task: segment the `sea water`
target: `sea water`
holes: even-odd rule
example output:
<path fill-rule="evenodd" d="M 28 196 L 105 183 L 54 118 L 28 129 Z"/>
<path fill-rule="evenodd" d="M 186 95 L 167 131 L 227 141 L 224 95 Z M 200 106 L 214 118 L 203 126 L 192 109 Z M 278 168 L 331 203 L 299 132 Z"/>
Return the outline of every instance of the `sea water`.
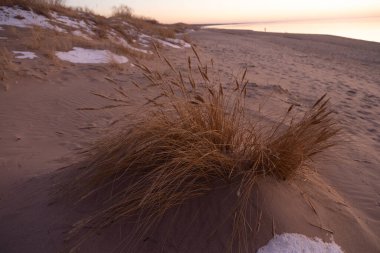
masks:
<path fill-rule="evenodd" d="M 259 22 L 219 25 L 206 26 L 205 28 L 233 29 L 242 30 L 248 30 L 269 32 L 284 33 L 314 34 L 333 35 L 356 39 L 378 42 L 380 42 L 380 17 L 372 17 L 370 18 L 337 19 L 321 20 L 286 21 Z"/>

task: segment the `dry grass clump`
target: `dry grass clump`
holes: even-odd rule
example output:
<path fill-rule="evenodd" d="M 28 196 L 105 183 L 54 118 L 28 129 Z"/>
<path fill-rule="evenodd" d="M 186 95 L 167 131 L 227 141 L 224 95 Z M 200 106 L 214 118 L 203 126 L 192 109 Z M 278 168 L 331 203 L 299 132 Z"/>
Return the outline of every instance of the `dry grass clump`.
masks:
<path fill-rule="evenodd" d="M 58 26 L 70 32 L 77 32 L 74 28 L 56 21 L 52 16 L 54 11 L 62 15 L 84 21 L 85 23 L 90 24 L 94 34 L 84 31 L 80 31 L 89 39 L 85 41 L 80 36 L 68 37 L 56 34 L 52 37 L 61 37 L 64 42 L 71 40 L 70 44 L 77 46 L 83 45 L 92 48 L 102 48 L 134 57 L 142 58 L 151 57 L 140 50 L 134 50 L 133 47 L 139 48 L 139 32 L 145 33 L 155 37 L 166 38 L 175 38 L 175 31 L 174 27 L 162 25 L 153 19 L 133 15 L 131 10 L 126 6 L 121 6 L 115 9 L 114 17 L 109 18 L 103 17 L 92 13 L 91 10 L 84 8 L 72 8 L 64 5 L 63 1 L 59 0 L 6 0 L 0 3 L 0 6 L 17 6 L 26 10 L 30 10 L 43 15 L 49 18 Z M 30 39 L 25 44 L 28 49 L 37 50 L 48 48 L 60 50 L 61 46 L 47 46 L 44 44 L 50 44 L 51 39 L 45 35 L 51 32 L 34 25 Z M 128 43 L 132 47 L 125 46 L 124 42 Z M 16 18 L 24 18 L 17 15 Z"/>
<path fill-rule="evenodd" d="M 191 26 L 187 24 L 183 23 L 175 23 L 170 25 L 169 26 L 177 33 L 185 33 L 187 29 L 191 28 L 195 28 L 195 26 Z"/>
<path fill-rule="evenodd" d="M 6 69 L 6 66 L 8 66 L 12 65 L 12 59 L 13 55 L 12 54 L 6 47 L 2 47 L 1 49 L 0 47 L 0 59 L 1 59 L 0 63 L 3 68 L 1 69 Z"/>
<path fill-rule="evenodd" d="M 23 43 L 25 47 L 31 50 L 38 50 L 44 54 L 49 56 L 48 59 L 54 59 L 51 57 L 54 51 L 67 51 L 71 49 L 75 45 L 84 45 L 88 46 L 94 44 L 86 40 L 86 39 L 68 34 L 62 34 L 58 32 L 44 29 L 38 26 L 34 26 L 30 31 L 30 35 L 26 32 L 24 36 L 28 39 L 24 39 Z"/>
<path fill-rule="evenodd" d="M 0 48 L 0 80 L 5 91 L 8 91 L 10 87 L 9 86 L 6 82 L 6 74 L 11 71 L 15 71 L 17 70 L 17 66 L 13 63 L 12 58 L 13 60 L 13 55 L 7 48 L 3 47 L 4 48 Z"/>
<path fill-rule="evenodd" d="M 189 200 L 204 195 L 219 186 L 237 185 L 238 189 L 235 208 L 231 218 L 234 225 L 231 245 L 237 245 L 239 252 L 248 252 L 249 219 L 250 198 L 258 177 L 272 176 L 280 180 L 286 180 L 296 173 L 317 154 L 333 144 L 332 138 L 340 131 L 333 118 L 325 96 L 321 97 L 300 119 L 292 115 L 291 106 L 279 123 L 261 129 L 255 118 L 247 114 L 244 103 L 247 88 L 246 71 L 240 79 L 234 81 L 233 88 L 226 88 L 212 76 L 208 66 L 202 64 L 196 51 L 194 50 L 198 63 L 194 64 L 189 57 L 187 74 L 178 70 L 164 57 L 158 57 L 170 67 L 172 75 L 166 76 L 145 66 L 137 64 L 152 85 L 160 91 L 158 96 L 146 100 L 150 106 L 147 113 L 135 115 L 138 119 L 136 124 L 128 126 L 118 133 L 100 140 L 86 153 L 86 165 L 70 187 L 70 191 L 84 199 L 96 193 L 103 192 L 111 189 L 112 194 L 103 207 L 92 216 L 77 223 L 72 233 L 77 232 L 87 226 L 104 227 L 122 218 L 137 217 L 137 236 L 142 236 L 163 217 L 168 210 L 180 205 Z M 116 89 L 120 97 L 101 96 L 116 103 L 115 107 L 124 106 L 129 102 L 121 87 Z"/>
<path fill-rule="evenodd" d="M 18 6 L 25 10 L 31 10 L 38 14 L 42 15 L 48 18 L 51 18 L 51 12 L 54 11 L 61 14 L 69 17 L 80 18 L 84 16 L 95 18 L 100 18 L 100 16 L 93 13 L 90 9 L 86 8 L 76 7 L 72 7 L 65 5 L 65 0 L 3 0 L 0 2 L 0 6 L 7 6 L 11 7 L 14 6 Z"/>
<path fill-rule="evenodd" d="M 94 12 L 94 11 L 87 7 L 75 7 L 74 10 L 75 10 L 82 13 L 87 14 L 89 16 L 95 16 L 99 17 L 99 15 L 96 15 Z"/>
<path fill-rule="evenodd" d="M 106 48 L 111 51 L 117 54 L 128 56 L 134 58 L 144 59 L 148 59 L 152 56 L 151 55 L 140 52 L 123 46 L 119 44 L 113 43 L 109 43 L 107 47 Z"/>
<path fill-rule="evenodd" d="M 140 16 L 133 14 L 133 10 L 129 7 L 125 5 L 121 5 L 113 8 L 113 14 L 111 18 L 124 20 L 146 34 L 158 36 L 164 38 L 175 38 L 176 31 L 174 27 L 168 26 L 161 24 L 156 20 L 152 18 Z"/>
<path fill-rule="evenodd" d="M 69 9 L 70 8 L 64 6 L 64 1 L 62 0 L 3 0 L 0 4 L 0 6 L 14 6 L 16 5 L 26 10 L 32 10 L 38 14 L 45 15 L 43 16 L 50 17 L 50 11 L 54 11 L 61 12 Z"/>
<path fill-rule="evenodd" d="M 113 16 L 128 18 L 132 18 L 133 16 L 133 9 L 126 5 L 120 5 L 118 6 L 114 6 L 113 9 Z"/>
<path fill-rule="evenodd" d="M 166 26 L 159 23 L 156 20 L 144 17 L 138 17 L 134 16 L 133 18 L 127 20 L 127 21 L 141 31 L 145 33 L 153 36 L 157 36 L 163 38 L 175 38 L 175 30 L 170 27 L 171 26 Z"/>
<path fill-rule="evenodd" d="M 33 27 L 31 30 L 31 34 L 28 40 L 26 40 L 25 44 L 28 49 L 35 50 L 39 49 L 42 47 L 41 42 L 44 36 L 43 35 L 44 32 L 41 27 L 37 26 L 33 26 Z"/>

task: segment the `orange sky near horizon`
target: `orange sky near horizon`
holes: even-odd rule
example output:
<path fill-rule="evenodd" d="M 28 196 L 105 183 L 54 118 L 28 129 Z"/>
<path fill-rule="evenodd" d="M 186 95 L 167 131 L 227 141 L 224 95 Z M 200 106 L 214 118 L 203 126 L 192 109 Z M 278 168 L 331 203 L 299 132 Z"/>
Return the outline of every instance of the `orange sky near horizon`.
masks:
<path fill-rule="evenodd" d="M 67 5 L 80 6 L 86 6 L 98 13 L 105 15 L 109 15 L 112 11 L 112 7 L 124 4 L 130 6 L 136 14 L 154 18 L 164 23 L 186 22 L 187 23 L 217 23 L 240 22 L 269 21 L 300 20 L 311 19 L 350 18 L 380 16 L 380 0 L 321 0 L 317 1 L 301 0 L 267 0 L 263 1 L 247 0 L 194 0 L 190 1 L 168 0 L 110 0 L 106 1 L 102 0 L 66 0 Z"/>

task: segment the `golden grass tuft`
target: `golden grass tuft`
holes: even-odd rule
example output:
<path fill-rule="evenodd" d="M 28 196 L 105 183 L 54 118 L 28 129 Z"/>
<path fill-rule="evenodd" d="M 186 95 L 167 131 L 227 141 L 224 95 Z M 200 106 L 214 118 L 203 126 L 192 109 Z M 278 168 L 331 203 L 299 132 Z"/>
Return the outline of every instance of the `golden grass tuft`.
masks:
<path fill-rule="evenodd" d="M 26 10 L 33 10 L 35 13 L 43 15 L 47 17 L 50 17 L 50 11 L 64 12 L 68 12 L 69 8 L 64 6 L 64 1 L 62 0 L 3 0 L 1 4 L 0 5 L 3 6 L 16 6 L 16 5 Z M 70 13 L 72 12 L 71 10 Z"/>
<path fill-rule="evenodd" d="M 25 42 L 26 47 L 29 49 L 33 50 L 37 50 L 41 48 L 42 47 L 41 42 L 43 38 L 43 33 L 44 33 L 41 27 L 37 26 L 33 26 L 32 30 L 31 31 L 31 35 L 29 39 Z"/>
<path fill-rule="evenodd" d="M 339 131 L 328 105 L 328 100 L 324 94 L 300 119 L 293 115 L 291 106 L 280 122 L 261 128 L 255 117 L 247 113 L 244 102 L 247 90 L 246 70 L 240 80 L 234 80 L 233 88 L 225 88 L 211 73 L 210 68 L 202 63 L 198 54 L 193 47 L 197 64 L 189 58 L 187 73 L 183 73 L 175 68 L 165 57 L 159 55 L 160 59 L 171 69 L 171 75 L 164 75 L 141 64 L 136 64 L 143 72 L 153 87 L 159 89 L 158 96 L 147 98 L 146 104 L 150 105 L 147 113 L 136 115 L 137 123 L 125 127 L 122 131 L 98 141 L 86 153 L 85 165 L 78 176 L 70 186 L 69 191 L 83 199 L 112 187 L 111 197 L 104 206 L 93 215 L 77 223 L 72 233 L 76 233 L 86 227 L 103 227 L 123 218 L 138 217 L 138 236 L 142 236 L 164 216 L 167 211 L 188 201 L 206 194 L 219 186 L 237 185 L 238 189 L 235 208 L 231 218 L 234 225 L 231 234 L 231 251 L 248 252 L 249 223 L 247 218 L 250 208 L 252 191 L 259 177 L 271 176 L 281 180 L 286 180 L 294 175 L 317 154 L 325 150 L 334 144 L 333 138 Z M 121 88 L 117 88 L 119 97 L 100 96 L 122 106 L 128 103 L 128 98 Z M 232 245 L 237 245 L 238 250 L 232 250 Z"/>
<path fill-rule="evenodd" d="M 84 7 L 72 7 L 65 5 L 65 0 L 3 0 L 0 2 L 0 6 L 7 6 L 11 7 L 14 6 L 18 6 L 25 10 L 31 10 L 36 13 L 44 16 L 51 19 L 51 12 L 53 11 L 65 16 L 82 19 L 85 16 L 92 19 L 105 19 L 105 18 L 93 13 L 89 8 Z"/>
<path fill-rule="evenodd" d="M 6 82 L 7 76 L 6 74 L 10 71 L 17 71 L 17 66 L 13 63 L 12 58 L 13 60 L 13 55 L 7 48 L 3 47 L 4 48 L 0 48 L 0 80 L 5 91 L 8 91 L 10 88 L 8 83 Z"/>
<path fill-rule="evenodd" d="M 0 63 L 3 68 L 1 69 L 6 69 L 6 67 L 12 65 L 12 60 L 13 56 L 11 52 L 5 47 L 1 47 L 3 48 L 0 48 L 0 55 L 1 61 Z"/>
<path fill-rule="evenodd" d="M 86 41 L 78 36 L 72 37 L 68 37 L 64 34 L 59 35 L 57 31 L 55 35 L 39 26 L 34 26 L 29 40 L 24 43 L 28 49 L 37 50 L 48 48 L 53 48 L 56 46 L 46 45 L 51 43 L 51 38 L 45 35 L 48 33 L 54 37 L 60 37 L 64 43 L 78 46 L 82 45 L 91 48 L 97 48 L 108 49 L 114 52 L 119 52 L 133 57 L 142 58 L 148 58 L 151 56 L 146 54 L 122 45 L 120 42 L 114 40 L 111 35 L 113 33 L 127 42 L 132 45 L 136 43 L 138 39 L 138 32 L 145 33 L 155 37 L 164 38 L 175 38 L 176 32 L 179 28 L 185 28 L 186 24 L 165 25 L 161 24 L 154 19 L 133 15 L 132 11 L 126 6 L 120 6 L 115 9 L 114 16 L 107 18 L 93 13 L 87 8 L 77 8 L 65 6 L 63 0 L 4 0 L 0 6 L 17 6 L 23 9 L 32 11 L 50 18 L 54 21 L 52 14 L 54 12 L 73 18 L 87 22 L 95 22 L 94 30 L 95 36 L 87 34 L 91 39 Z M 58 41 L 59 45 L 55 49 L 60 50 L 62 42 Z M 72 31 L 73 29 L 65 26 L 66 30 Z M 128 24 L 122 22 L 125 20 Z M 21 19 L 21 16 L 16 17 Z M 87 32 L 83 31 L 84 35 Z"/>
<path fill-rule="evenodd" d="M 113 12 L 111 19 L 125 20 L 130 24 L 134 26 L 139 30 L 145 33 L 153 36 L 157 36 L 163 38 L 175 38 L 176 31 L 176 27 L 169 25 L 165 25 L 161 24 L 156 20 L 152 18 L 141 16 L 135 15 L 132 9 L 126 5 L 122 5 L 114 7 Z"/>

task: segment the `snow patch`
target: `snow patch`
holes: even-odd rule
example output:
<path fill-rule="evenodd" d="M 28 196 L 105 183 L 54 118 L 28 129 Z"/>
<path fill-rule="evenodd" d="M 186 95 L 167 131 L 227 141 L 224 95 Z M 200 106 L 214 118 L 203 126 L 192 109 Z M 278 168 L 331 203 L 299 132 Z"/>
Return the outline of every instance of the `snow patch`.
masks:
<path fill-rule="evenodd" d="M 139 52 L 146 54 L 152 54 L 152 52 L 148 50 L 138 48 L 134 47 L 131 45 L 124 39 L 116 34 L 116 32 L 112 31 L 109 36 L 109 39 L 113 40 L 116 43 L 121 45 L 126 48 Z"/>
<path fill-rule="evenodd" d="M 269 243 L 258 250 L 257 253 L 299 253 L 303 252 L 316 253 L 343 253 L 342 249 L 333 241 L 331 243 L 327 243 L 323 242 L 320 238 L 315 237 L 314 239 L 309 238 L 303 235 L 294 233 L 285 233 L 280 235 L 276 235 L 273 239 L 269 241 Z"/>
<path fill-rule="evenodd" d="M 79 30 L 76 30 L 71 33 L 76 36 L 81 37 L 88 40 L 92 40 L 88 35 L 83 33 L 83 32 Z"/>
<path fill-rule="evenodd" d="M 54 19 L 53 20 L 58 23 L 72 28 L 85 31 L 85 33 L 89 34 L 94 36 L 96 34 L 93 32 L 94 24 L 93 22 L 89 22 L 89 24 L 82 20 L 78 20 L 73 18 L 70 18 L 66 16 L 59 15 L 58 13 L 54 12 L 51 13 L 51 14 Z"/>
<path fill-rule="evenodd" d="M 46 17 L 37 14 L 32 11 L 23 10 L 23 9 L 7 7 L 3 7 L 1 11 L 0 12 L 0 24 L 2 25 L 6 25 L 19 27 L 24 28 L 30 26 L 34 26 L 32 25 L 39 26 L 45 28 L 52 29 L 56 30 L 60 32 L 64 31 L 64 30 L 56 26 L 51 25 Z"/>
<path fill-rule="evenodd" d="M 189 48 L 192 46 L 191 45 L 183 40 L 179 39 L 166 38 L 164 39 L 155 38 L 145 34 L 139 34 L 138 36 L 138 40 L 142 45 L 146 47 L 149 46 L 150 42 L 153 40 L 165 46 L 170 47 L 177 49 L 185 48 Z"/>
<path fill-rule="evenodd" d="M 36 54 L 34 52 L 22 51 L 14 51 L 12 52 L 16 55 L 15 58 L 22 59 L 32 59 L 37 58 Z"/>
<path fill-rule="evenodd" d="M 3 30 L 4 30 L 4 28 L 0 26 L 0 31 Z"/>
<path fill-rule="evenodd" d="M 139 34 L 138 36 L 138 40 L 140 44 L 144 47 L 149 47 L 150 42 L 152 39 L 152 37 L 144 34 Z"/>
<path fill-rule="evenodd" d="M 177 45 L 172 43 L 165 40 L 160 40 L 162 39 L 155 38 L 155 40 L 165 46 L 170 47 L 177 49 L 180 49 L 181 47 Z"/>
<path fill-rule="evenodd" d="M 136 29 L 136 27 L 132 25 L 125 21 L 123 21 L 122 24 L 124 24 L 124 25 L 134 29 Z"/>
<path fill-rule="evenodd" d="M 104 63 L 109 63 L 113 62 L 120 63 L 125 63 L 129 61 L 126 57 L 114 54 L 108 50 L 103 50 L 87 49 L 76 47 L 74 47 L 73 50 L 66 52 L 56 52 L 56 56 L 62 60 L 71 62 L 72 63 L 91 63 L 95 64 Z"/>
<path fill-rule="evenodd" d="M 166 40 L 172 43 L 174 43 L 180 45 L 182 47 L 186 48 L 190 48 L 191 46 L 191 45 L 183 40 L 179 39 L 175 39 L 167 38 Z"/>
<path fill-rule="evenodd" d="M 7 39 L 7 37 L 0 37 L 0 39 Z"/>

